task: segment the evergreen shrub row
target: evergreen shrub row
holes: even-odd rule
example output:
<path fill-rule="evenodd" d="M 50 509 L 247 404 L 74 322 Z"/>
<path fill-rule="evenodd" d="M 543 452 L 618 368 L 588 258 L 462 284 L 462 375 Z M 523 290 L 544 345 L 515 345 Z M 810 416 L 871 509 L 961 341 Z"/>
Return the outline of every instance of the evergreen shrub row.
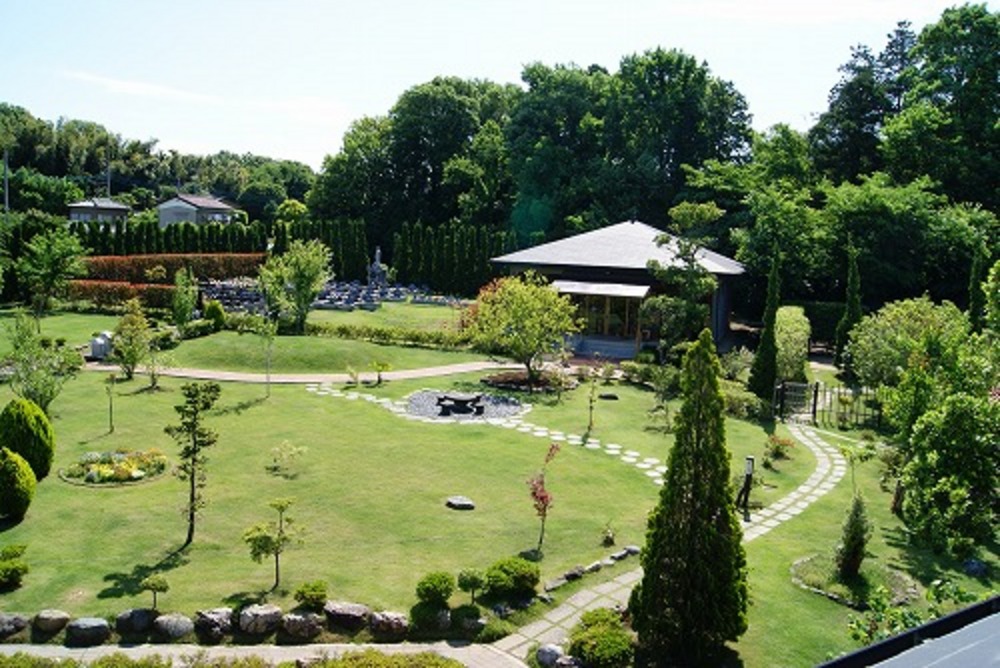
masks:
<path fill-rule="evenodd" d="M 456 349 L 470 346 L 472 336 L 466 332 L 458 332 L 447 330 L 423 330 L 398 327 L 321 323 L 306 323 L 306 333 L 310 335 L 369 341 L 376 343 L 419 346 Z"/>
<path fill-rule="evenodd" d="M 89 277 L 96 280 L 117 281 L 139 284 L 149 282 L 150 271 L 162 266 L 165 271 L 160 279 L 166 284 L 172 284 L 177 271 L 184 268 L 189 268 L 199 280 L 209 279 L 221 280 L 246 276 L 256 276 L 259 266 L 265 261 L 266 255 L 262 253 L 184 253 L 180 254 L 155 254 L 120 256 L 110 255 L 85 257 Z"/>

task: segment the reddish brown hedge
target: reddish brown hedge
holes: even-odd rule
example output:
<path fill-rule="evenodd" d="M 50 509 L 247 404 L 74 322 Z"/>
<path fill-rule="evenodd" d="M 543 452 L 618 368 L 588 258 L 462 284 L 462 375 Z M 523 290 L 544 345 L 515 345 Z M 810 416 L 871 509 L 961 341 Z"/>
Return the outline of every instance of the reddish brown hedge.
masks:
<path fill-rule="evenodd" d="M 177 270 L 187 267 L 191 269 L 197 279 L 225 279 L 243 276 L 256 276 L 260 265 L 266 260 L 265 253 L 193 253 L 189 254 L 161 254 L 118 256 L 93 256 L 85 258 L 90 278 L 101 281 L 114 281 L 138 284 L 148 283 L 147 271 L 161 265 L 166 270 L 164 279 L 159 282 L 172 284 Z"/>
<path fill-rule="evenodd" d="M 98 306 L 104 307 L 119 305 L 134 297 L 138 297 L 145 307 L 154 308 L 167 308 L 171 306 L 174 289 L 172 285 L 151 284 L 145 283 L 132 284 L 124 281 L 86 280 L 75 280 L 70 282 L 69 291 L 69 297 L 74 300 L 87 300 Z"/>

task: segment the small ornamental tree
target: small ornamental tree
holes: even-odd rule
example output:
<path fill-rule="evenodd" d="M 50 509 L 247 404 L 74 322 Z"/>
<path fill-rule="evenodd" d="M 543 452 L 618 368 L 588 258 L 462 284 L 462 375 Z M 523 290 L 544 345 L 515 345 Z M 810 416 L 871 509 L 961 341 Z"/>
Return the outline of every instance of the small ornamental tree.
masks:
<path fill-rule="evenodd" d="M 161 574 L 153 574 L 143 579 L 139 584 L 140 589 L 151 592 L 153 597 L 152 607 L 153 611 L 157 609 L 157 595 L 169 591 L 169 584 L 165 576 Z"/>
<path fill-rule="evenodd" d="M 777 373 L 776 317 L 780 301 L 780 256 L 775 252 L 768 280 L 768 289 L 763 322 L 763 328 L 750 373 L 748 384 L 748 389 L 760 398 L 766 401 L 772 401 Z"/>
<path fill-rule="evenodd" d="M 66 381 L 73 378 L 84 362 L 79 352 L 65 345 L 45 346 L 36 332 L 30 316 L 23 312 L 16 312 L 14 322 L 6 327 L 12 350 L 8 358 L 11 368 L 10 385 L 14 394 L 32 401 L 47 413 L 50 404 L 57 397 Z"/>
<path fill-rule="evenodd" d="M 559 351 L 563 346 L 566 336 L 578 331 L 579 325 L 575 317 L 575 308 L 567 296 L 561 295 L 538 274 L 528 272 L 521 276 L 503 278 L 491 283 L 480 291 L 472 321 L 473 339 L 481 348 L 506 354 L 525 366 L 529 383 L 536 383 L 541 373 L 540 363 L 542 355 Z"/>
<path fill-rule="evenodd" d="M 427 574 L 417 583 L 416 594 L 419 601 L 441 607 L 446 607 L 456 587 L 455 577 L 451 573 L 440 571 L 436 571 Z"/>
<path fill-rule="evenodd" d="M 837 325 L 835 335 L 835 365 L 846 370 L 848 360 L 844 354 L 848 341 L 849 334 L 854 327 L 862 318 L 860 283 L 860 275 L 858 267 L 858 250 L 849 239 L 847 248 L 848 266 L 848 271 L 846 291 L 846 303 L 844 313 Z"/>
<path fill-rule="evenodd" d="M 37 481 L 44 479 L 50 471 L 54 456 L 55 440 L 50 421 L 43 411 L 32 401 L 21 398 L 15 398 L 9 402 L 0 414 L 0 447 L 5 447 L 18 454 L 29 464 Z"/>
<path fill-rule="evenodd" d="M 16 271 L 22 283 L 30 289 L 31 299 L 36 321 L 48 310 L 52 298 L 64 293 L 69 283 L 70 279 L 85 275 L 87 271 L 83 258 L 86 252 L 75 235 L 64 229 L 55 229 L 34 236 L 25 246 L 16 264 Z"/>
<path fill-rule="evenodd" d="M 0 449 L 0 515 L 16 520 L 22 519 L 26 513 L 33 498 L 36 486 L 36 479 L 29 464 L 19 455 L 5 447 Z"/>
<path fill-rule="evenodd" d="M 258 336 L 264 345 L 265 369 L 266 380 L 265 387 L 265 397 L 270 398 L 271 380 L 271 371 L 274 342 L 277 335 L 278 326 L 276 322 L 264 316 L 253 314 L 249 314 L 242 322 L 238 330 L 240 334 L 248 333 Z"/>
<path fill-rule="evenodd" d="M 196 517 L 205 504 L 202 490 L 205 485 L 207 460 L 204 450 L 216 443 L 218 437 L 217 433 L 203 425 L 204 414 L 215 404 L 221 392 L 220 384 L 213 382 L 183 384 L 181 389 L 185 399 L 185 403 L 173 407 L 180 416 L 180 424 L 167 426 L 164 431 L 180 445 L 180 463 L 177 468 L 177 477 L 189 483 L 189 492 L 185 510 L 188 526 L 186 538 L 181 549 L 190 545 L 194 539 Z"/>
<path fill-rule="evenodd" d="M 853 498 L 851 507 L 844 522 L 841 541 L 835 552 L 835 561 L 839 576 L 843 580 L 848 580 L 857 576 L 864 558 L 867 543 L 871 535 L 872 526 L 867 517 L 863 496 L 856 493 Z"/>
<path fill-rule="evenodd" d="M 684 357 L 681 381 L 683 403 L 676 417 L 675 438 L 658 504 L 649 516 L 646 543 L 641 555 L 643 578 L 631 594 L 629 608 L 642 654 L 655 661 L 669 661 L 682 665 L 703 665 L 729 641 L 735 640 L 746 631 L 748 598 L 746 560 L 729 471 L 730 454 L 726 446 L 724 402 L 719 386 L 720 367 L 711 332 L 706 328 Z"/>
<path fill-rule="evenodd" d="M 558 453 L 560 448 L 557 442 L 552 442 L 546 454 L 541 471 L 527 481 L 529 491 L 536 513 L 540 519 L 540 530 L 536 553 L 541 554 L 545 531 L 546 522 L 548 513 L 553 503 L 553 497 L 546 487 L 545 478 L 548 464 L 553 460 Z"/>
<path fill-rule="evenodd" d="M 280 584 L 280 557 L 287 547 L 298 540 L 299 531 L 293 527 L 293 520 L 285 515 L 290 506 L 295 502 L 288 498 L 281 498 L 271 501 L 268 505 L 278 513 L 277 522 L 260 523 L 253 526 L 244 531 L 243 539 L 250 549 L 250 557 L 257 563 L 261 563 L 265 557 L 274 557 L 274 581 L 271 591 L 276 590 Z"/>
<path fill-rule="evenodd" d="M 469 568 L 459 572 L 457 580 L 457 584 L 460 590 L 470 594 L 471 598 L 471 602 L 474 606 L 476 598 L 476 592 L 482 589 L 485 585 L 485 576 L 480 570 Z"/>
<path fill-rule="evenodd" d="M 125 312 L 114 330 L 112 358 L 118 363 L 126 380 L 132 380 L 137 366 L 150 354 L 151 334 L 149 323 L 144 314 L 139 299 L 134 298 L 127 301 L 124 306 Z"/>
<path fill-rule="evenodd" d="M 303 241 L 296 239 L 289 244 L 287 251 L 280 254 L 277 240 L 272 256 L 259 270 L 259 284 L 271 311 L 281 313 L 291 321 L 294 334 L 304 334 L 306 318 L 313 302 L 325 284 L 333 275 L 330 269 L 331 253 L 328 247 L 318 240 Z M 288 226 L 277 224 L 276 228 L 279 232 Z"/>

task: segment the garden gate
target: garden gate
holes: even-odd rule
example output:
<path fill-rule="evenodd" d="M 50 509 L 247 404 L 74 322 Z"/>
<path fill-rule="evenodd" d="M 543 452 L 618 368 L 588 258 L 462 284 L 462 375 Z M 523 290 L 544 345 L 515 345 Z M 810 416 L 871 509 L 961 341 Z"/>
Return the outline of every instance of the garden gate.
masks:
<path fill-rule="evenodd" d="M 882 402 L 877 393 L 867 388 L 851 388 L 840 386 L 828 386 L 822 383 L 797 383 L 784 381 L 775 387 L 773 403 L 774 417 L 784 420 L 792 420 L 842 429 L 855 428 L 881 428 Z"/>

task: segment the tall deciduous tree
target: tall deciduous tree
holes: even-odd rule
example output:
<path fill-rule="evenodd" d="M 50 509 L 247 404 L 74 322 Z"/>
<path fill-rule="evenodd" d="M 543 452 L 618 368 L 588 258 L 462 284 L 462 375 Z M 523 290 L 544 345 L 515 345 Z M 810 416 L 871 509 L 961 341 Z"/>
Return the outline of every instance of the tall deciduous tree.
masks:
<path fill-rule="evenodd" d="M 17 263 L 18 278 L 31 289 L 31 300 L 36 318 L 40 318 L 48 308 L 52 298 L 64 292 L 68 285 L 70 279 L 86 274 L 86 267 L 82 260 L 85 252 L 76 236 L 63 229 L 57 229 L 37 235 L 27 243 Z"/>
<path fill-rule="evenodd" d="M 270 308 L 280 312 L 291 320 L 294 333 L 304 334 L 306 318 L 313 302 L 324 285 L 333 275 L 329 268 L 331 256 L 329 249 L 319 240 L 302 241 L 297 239 L 291 242 L 286 253 L 279 256 L 273 256 L 260 268 L 259 283 Z"/>
<path fill-rule="evenodd" d="M 543 354 L 555 352 L 562 348 L 566 336 L 578 330 L 579 326 L 575 318 L 575 308 L 567 296 L 561 295 L 540 276 L 531 271 L 521 276 L 500 279 L 483 288 L 478 297 L 473 323 L 473 333 L 476 341 L 482 347 L 504 353 L 524 365 L 530 382 L 535 382 L 540 374 L 540 359 Z"/>
<path fill-rule="evenodd" d="M 83 364 L 82 356 L 77 351 L 66 345 L 44 346 L 32 323 L 32 318 L 23 311 L 18 311 L 13 322 L 6 327 L 12 350 L 9 359 L 12 369 L 10 380 L 11 388 L 16 395 L 32 401 L 48 414 L 49 405 L 57 397 L 66 381 L 73 379 Z"/>
<path fill-rule="evenodd" d="M 220 395 L 221 389 L 218 383 L 212 382 L 184 384 L 181 389 L 185 402 L 174 407 L 180 418 L 180 424 L 167 426 L 164 431 L 180 445 L 180 463 L 177 470 L 178 477 L 188 483 L 189 489 L 188 499 L 184 509 L 187 519 L 187 534 L 181 550 L 192 544 L 195 533 L 196 517 L 205 504 L 202 491 L 206 483 L 206 470 L 207 458 L 204 451 L 217 442 L 218 433 L 203 425 L 205 413 L 212 408 Z"/>
<path fill-rule="evenodd" d="M 658 504 L 650 515 L 645 546 L 641 556 L 643 579 L 633 592 L 628 606 L 639 638 L 640 650 L 651 666 L 703 664 L 728 641 L 736 640 L 747 629 L 747 571 L 741 531 L 735 511 L 729 469 L 730 456 L 726 445 L 723 397 L 719 388 L 720 368 L 710 330 L 704 330 L 684 358 L 681 383 L 683 402 L 676 419 L 675 439 Z"/>
<path fill-rule="evenodd" d="M 779 254 L 775 251 L 768 280 L 767 301 L 765 307 L 761 336 L 755 355 L 748 382 L 748 389 L 759 397 L 768 401 L 772 401 L 777 373 L 776 317 L 780 302 L 780 268 L 781 260 Z"/>

